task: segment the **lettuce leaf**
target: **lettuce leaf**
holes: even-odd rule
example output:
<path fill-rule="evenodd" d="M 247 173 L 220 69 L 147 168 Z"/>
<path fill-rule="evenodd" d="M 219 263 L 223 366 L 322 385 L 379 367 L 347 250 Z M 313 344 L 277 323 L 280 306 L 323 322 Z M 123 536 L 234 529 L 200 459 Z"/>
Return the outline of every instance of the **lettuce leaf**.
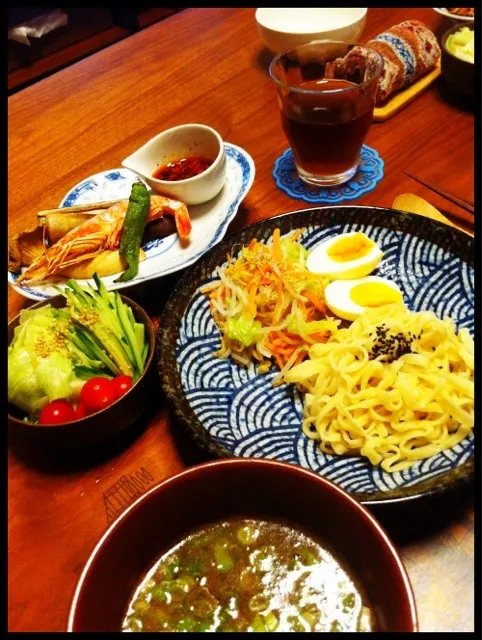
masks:
<path fill-rule="evenodd" d="M 295 263 L 299 263 L 303 266 L 305 266 L 307 257 L 309 253 L 307 249 L 297 242 L 294 242 L 288 238 L 282 238 L 280 241 L 282 247 L 288 261 L 293 264 Z"/>
<path fill-rule="evenodd" d="M 260 339 L 262 326 L 260 322 L 250 318 L 244 314 L 237 318 L 232 317 L 227 320 L 224 331 L 225 335 L 232 340 L 237 340 L 242 343 L 244 347 L 248 347 L 256 343 Z"/>
<path fill-rule="evenodd" d="M 33 417 L 37 415 L 44 404 L 50 401 L 61 398 L 70 399 L 76 385 L 76 381 L 70 352 L 64 340 L 59 337 L 58 326 L 54 321 L 50 304 L 38 309 L 21 311 L 21 323 L 14 332 L 14 337 L 8 349 L 8 401 Z"/>

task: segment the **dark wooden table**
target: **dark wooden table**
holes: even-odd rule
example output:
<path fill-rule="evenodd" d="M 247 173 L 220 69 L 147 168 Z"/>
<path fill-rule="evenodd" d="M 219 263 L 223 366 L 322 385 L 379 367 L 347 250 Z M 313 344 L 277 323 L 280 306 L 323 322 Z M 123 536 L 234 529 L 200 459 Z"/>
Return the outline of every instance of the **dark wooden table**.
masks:
<path fill-rule="evenodd" d="M 281 213 L 310 207 L 302 201 L 294 200 L 277 188 L 272 176 L 274 162 L 287 147 L 278 118 L 275 91 L 266 71 L 272 57 L 258 37 L 253 9 L 187 9 L 10 97 L 8 104 L 8 236 L 35 223 L 36 211 L 56 206 L 67 191 L 82 178 L 103 170 L 119 167 L 121 160 L 146 140 L 165 128 L 190 121 L 205 123 L 217 129 L 226 141 L 242 146 L 254 157 L 257 177 L 229 231 Z M 204 458 L 182 435 L 160 394 L 141 421 L 115 440 L 95 449 L 90 457 L 46 463 L 20 455 L 10 446 L 8 460 L 8 622 L 9 631 L 64 631 L 76 583 L 90 552 L 113 518 L 148 487 Z M 405 169 L 464 198 L 474 199 L 474 116 L 471 108 L 452 95 L 440 78 L 426 92 L 389 121 L 373 124 L 366 142 L 377 150 L 385 162 L 385 175 L 374 191 L 358 199 L 357 204 L 390 207 L 398 193 L 419 193 L 448 215 L 455 208 L 404 175 Z M 421 631 L 474 631 L 474 512 L 470 490 L 462 496 L 449 497 L 414 510 L 378 514 L 400 550 L 415 590 Z M 366 40 L 403 19 L 421 19 L 440 36 L 451 22 L 428 9 L 369 9 L 362 40 Z M 177 274 L 163 281 L 152 281 L 134 294 L 156 321 Z M 8 320 L 32 303 L 8 289 Z"/>

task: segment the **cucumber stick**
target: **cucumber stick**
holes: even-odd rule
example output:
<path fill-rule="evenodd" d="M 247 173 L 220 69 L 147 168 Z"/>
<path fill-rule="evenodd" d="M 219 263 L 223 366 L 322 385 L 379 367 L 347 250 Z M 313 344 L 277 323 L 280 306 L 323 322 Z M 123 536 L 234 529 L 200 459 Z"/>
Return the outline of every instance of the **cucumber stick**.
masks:
<path fill-rule="evenodd" d="M 67 326 L 68 337 L 74 349 L 82 352 L 86 355 L 84 365 L 94 370 L 100 364 L 108 375 L 131 375 L 135 381 L 143 371 L 148 348 L 145 337 L 145 326 L 136 322 L 131 308 L 123 302 L 118 292 L 109 292 L 97 274 L 93 275 L 96 288 L 89 285 L 82 287 L 73 278 L 68 281 L 64 290 L 57 289 L 67 298 L 67 307 L 56 312 L 64 318 L 69 318 L 71 322 Z"/>

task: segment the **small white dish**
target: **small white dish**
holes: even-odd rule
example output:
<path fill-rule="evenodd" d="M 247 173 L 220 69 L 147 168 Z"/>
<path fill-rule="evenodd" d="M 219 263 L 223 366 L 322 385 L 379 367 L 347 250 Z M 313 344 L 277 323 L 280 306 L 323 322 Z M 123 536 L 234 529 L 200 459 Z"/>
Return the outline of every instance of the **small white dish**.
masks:
<path fill-rule="evenodd" d="M 255 16 L 259 34 L 264 43 L 272 52 L 276 54 L 302 44 L 315 40 L 325 39 L 355 42 L 361 37 L 366 20 L 367 8 L 257 8 Z"/>
<path fill-rule="evenodd" d="M 180 200 L 188 205 L 195 205 L 204 203 L 217 196 L 224 184 L 226 177 L 226 154 L 224 142 L 218 132 L 206 125 L 198 124 L 184 124 L 165 130 L 151 139 L 129 156 L 122 161 L 122 165 L 140 175 L 155 192 Z M 209 167 L 197 175 L 181 180 L 166 180 L 153 177 L 154 172 L 161 166 L 190 156 L 202 156 L 213 161 Z"/>
<path fill-rule="evenodd" d="M 252 157 L 243 149 L 233 144 L 225 143 L 226 157 L 226 179 L 224 185 L 218 195 L 206 203 L 189 207 L 192 229 L 188 244 L 182 243 L 176 233 L 161 239 L 150 241 L 143 246 L 147 258 L 139 263 L 139 272 L 133 280 L 125 283 L 115 281 L 119 274 L 101 278 L 108 290 L 116 290 L 170 274 L 185 268 L 190 265 L 225 236 L 229 224 L 236 215 L 239 205 L 251 188 L 255 175 L 255 166 Z M 138 175 L 127 169 L 115 169 L 96 174 L 81 181 L 70 190 L 60 203 L 60 207 L 119 199 L 129 198 L 132 183 L 139 179 Z M 44 300 L 59 294 L 51 284 L 25 285 L 16 285 L 18 275 L 8 271 L 8 281 L 14 290 L 24 297 L 38 301 Z M 79 280 L 79 284 L 94 284 L 93 280 Z M 64 287 L 63 282 L 57 282 L 60 288 Z"/>

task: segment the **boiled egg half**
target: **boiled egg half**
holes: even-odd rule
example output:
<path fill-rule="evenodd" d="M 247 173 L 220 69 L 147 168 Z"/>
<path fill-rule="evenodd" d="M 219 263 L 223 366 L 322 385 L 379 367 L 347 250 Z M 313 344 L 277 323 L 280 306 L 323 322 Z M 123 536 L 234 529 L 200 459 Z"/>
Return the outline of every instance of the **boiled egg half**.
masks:
<path fill-rule="evenodd" d="M 383 257 L 383 253 L 376 243 L 362 232 L 347 232 L 326 240 L 311 250 L 308 256 L 306 266 L 309 271 L 326 276 L 333 280 L 359 278 L 366 276 L 375 269 Z"/>
<path fill-rule="evenodd" d="M 325 302 L 329 309 L 338 317 L 347 320 L 354 320 L 368 309 L 395 303 L 403 303 L 402 293 L 396 284 L 385 278 L 377 276 L 368 276 L 363 278 L 348 280 L 336 280 L 329 283 L 325 290 Z"/>

